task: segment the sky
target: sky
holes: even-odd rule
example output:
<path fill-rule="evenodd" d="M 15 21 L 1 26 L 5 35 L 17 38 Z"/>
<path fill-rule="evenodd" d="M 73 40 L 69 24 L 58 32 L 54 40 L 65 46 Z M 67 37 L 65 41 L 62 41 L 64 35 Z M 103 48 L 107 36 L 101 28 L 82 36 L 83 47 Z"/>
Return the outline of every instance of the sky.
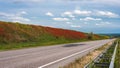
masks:
<path fill-rule="evenodd" d="M 58 28 L 68 29 L 80 31 L 84 32 L 105 33 L 120 33 L 120 1 L 118 0 L 0 0 L 0 20 L 2 21 L 19 22 L 25 24 L 30 24 L 46 26 Z"/>

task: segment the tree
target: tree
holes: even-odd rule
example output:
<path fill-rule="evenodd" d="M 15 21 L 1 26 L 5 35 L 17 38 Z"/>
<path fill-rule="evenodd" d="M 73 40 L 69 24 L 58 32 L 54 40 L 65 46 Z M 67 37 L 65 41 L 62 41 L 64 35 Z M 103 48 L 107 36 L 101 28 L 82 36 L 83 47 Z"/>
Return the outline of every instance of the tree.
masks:
<path fill-rule="evenodd" d="M 94 37 L 93 31 L 92 33 L 91 31 L 88 35 L 88 39 L 92 40 Z"/>

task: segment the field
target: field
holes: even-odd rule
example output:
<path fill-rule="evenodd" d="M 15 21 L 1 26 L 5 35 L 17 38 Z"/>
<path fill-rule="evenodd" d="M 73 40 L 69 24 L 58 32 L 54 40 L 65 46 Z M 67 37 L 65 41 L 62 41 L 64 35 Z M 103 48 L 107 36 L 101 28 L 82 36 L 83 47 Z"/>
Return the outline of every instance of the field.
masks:
<path fill-rule="evenodd" d="M 90 34 L 88 33 L 81 32 L 65 29 L 56 28 L 41 26 L 36 25 L 22 24 L 15 22 L 17 23 L 10 22 L 6 22 L 0 21 L 0 50 L 4 50 L 17 49 L 26 48 L 30 47 L 43 46 L 57 44 L 69 43 L 76 42 L 87 41 L 92 40 L 107 39 L 108 37 L 109 36 L 104 36 L 98 35 L 91 33 Z"/>

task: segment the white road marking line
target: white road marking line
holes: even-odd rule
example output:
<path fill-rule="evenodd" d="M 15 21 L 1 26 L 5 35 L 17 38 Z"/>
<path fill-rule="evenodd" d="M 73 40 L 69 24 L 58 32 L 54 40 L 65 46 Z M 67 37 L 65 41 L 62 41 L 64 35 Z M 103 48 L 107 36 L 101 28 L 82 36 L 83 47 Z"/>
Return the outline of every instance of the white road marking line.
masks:
<path fill-rule="evenodd" d="M 78 52 L 68 56 L 57 60 L 46 64 L 39 67 L 37 68 L 42 68 L 50 65 L 58 62 L 69 58 L 71 57 L 79 54 L 85 52 L 94 48 L 98 47 L 100 46 L 95 46 L 90 48 L 89 48 L 85 50 Z"/>

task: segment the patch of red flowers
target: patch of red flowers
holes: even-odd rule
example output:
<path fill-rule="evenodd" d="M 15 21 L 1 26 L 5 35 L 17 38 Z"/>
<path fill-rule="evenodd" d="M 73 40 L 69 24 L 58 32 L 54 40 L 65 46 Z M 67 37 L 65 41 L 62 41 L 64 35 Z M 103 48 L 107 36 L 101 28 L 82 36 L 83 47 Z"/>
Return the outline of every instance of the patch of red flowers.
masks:
<path fill-rule="evenodd" d="M 76 39 L 87 38 L 87 37 L 84 33 L 70 30 L 61 29 L 48 27 L 45 27 L 45 28 L 47 32 L 52 34 L 53 35 L 57 37 L 63 37 L 67 38 Z"/>
<path fill-rule="evenodd" d="M 0 28 L 0 34 L 1 36 L 4 32 L 4 29 Z"/>

